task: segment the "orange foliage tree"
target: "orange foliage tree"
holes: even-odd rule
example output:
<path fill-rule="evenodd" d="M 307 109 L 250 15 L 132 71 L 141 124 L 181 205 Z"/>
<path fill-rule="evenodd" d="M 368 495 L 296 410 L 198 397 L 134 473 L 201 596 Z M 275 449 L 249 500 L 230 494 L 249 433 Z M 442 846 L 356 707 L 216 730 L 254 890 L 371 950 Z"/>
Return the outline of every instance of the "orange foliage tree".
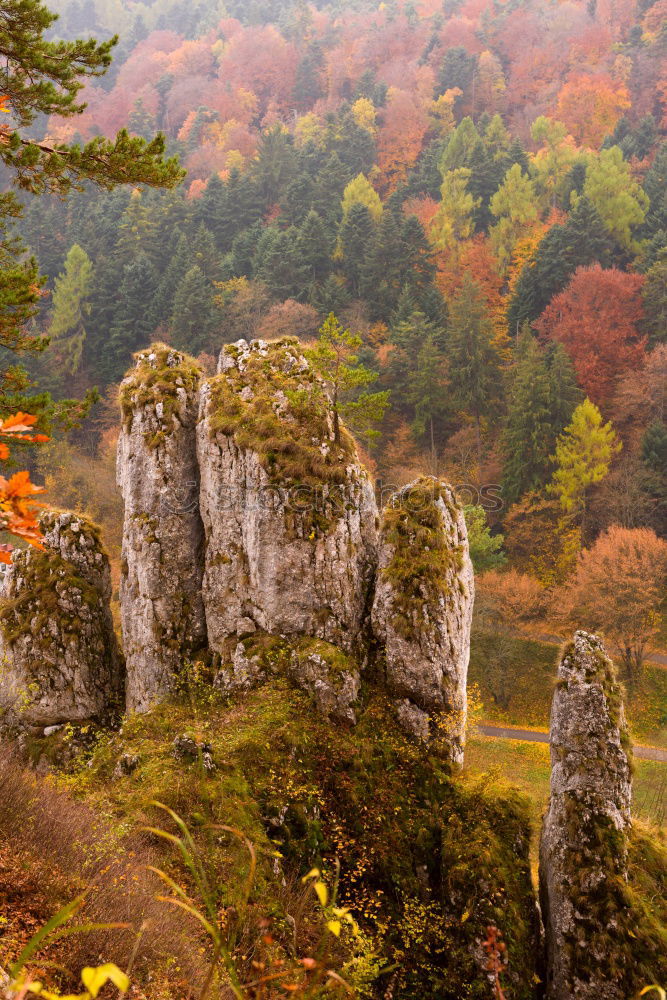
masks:
<path fill-rule="evenodd" d="M 639 678 L 649 643 L 659 627 L 659 612 L 667 581 L 667 543 L 648 528 L 627 529 L 614 525 L 601 534 L 593 545 L 580 554 L 574 578 L 559 592 L 557 604 L 564 619 L 571 625 L 599 631 L 617 647 L 629 679 L 636 682 Z"/>
<path fill-rule="evenodd" d="M 612 133 L 618 121 L 631 104 L 628 91 L 624 83 L 616 83 L 608 76 L 577 75 L 569 80 L 562 88 L 559 94 L 556 111 L 556 117 L 565 123 L 572 134 L 579 142 L 591 148 L 598 148 L 606 136 Z"/>
<path fill-rule="evenodd" d="M 643 276 L 614 269 L 604 269 L 597 264 L 590 267 L 578 268 L 565 290 L 554 297 L 534 326 L 542 337 L 560 341 L 571 357 L 579 383 L 591 400 L 600 405 L 610 397 L 621 374 L 640 367 L 644 359 L 645 338 L 639 334 L 639 325 L 643 317 L 641 290 L 644 282 Z"/>
<path fill-rule="evenodd" d="M 31 481 L 29 472 L 24 470 L 14 474 L 8 479 L 0 475 L 0 530 L 7 532 L 41 549 L 41 534 L 37 521 L 38 505 L 34 500 L 35 495 L 43 493 L 43 489 L 34 485 Z M 20 412 L 0 421 L 0 461 L 10 458 L 10 444 L 17 441 L 28 443 L 44 442 L 48 440 L 47 435 L 30 433 L 37 421 L 37 417 Z M 0 548 L 0 562 L 11 563 L 11 546 L 3 544 Z"/>
<path fill-rule="evenodd" d="M 382 188 L 385 193 L 390 193 L 407 177 L 407 173 L 416 161 L 422 148 L 424 138 L 429 126 L 428 116 L 425 109 L 415 95 L 393 87 L 389 92 L 389 101 L 384 113 L 382 126 L 378 139 L 378 163 L 382 177 Z"/>

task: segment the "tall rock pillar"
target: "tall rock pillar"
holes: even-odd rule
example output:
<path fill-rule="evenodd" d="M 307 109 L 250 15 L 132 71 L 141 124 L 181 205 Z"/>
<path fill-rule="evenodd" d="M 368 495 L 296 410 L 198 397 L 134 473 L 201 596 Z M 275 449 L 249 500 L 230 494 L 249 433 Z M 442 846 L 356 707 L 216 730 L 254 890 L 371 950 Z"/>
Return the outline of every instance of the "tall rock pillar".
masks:
<path fill-rule="evenodd" d="M 399 721 L 414 737 L 426 741 L 439 738 L 452 762 L 462 762 L 467 712 L 466 685 L 470 651 L 470 636 L 474 596 L 474 578 L 463 511 L 456 501 L 449 486 L 437 479 L 422 477 L 396 493 L 383 513 L 379 565 L 372 617 L 374 634 L 384 654 L 387 686 L 396 699 Z"/>
<path fill-rule="evenodd" d="M 185 660 L 207 644 L 201 589 L 203 558 L 203 529 L 198 506 L 199 476 L 196 457 L 196 432 L 200 371 L 195 361 L 163 344 L 157 344 L 136 356 L 136 365 L 122 383 L 120 393 L 123 423 L 118 445 L 117 477 L 125 505 L 120 594 L 123 638 L 127 669 L 127 711 L 145 711 L 166 695 Z"/>
<path fill-rule="evenodd" d="M 258 631 L 287 636 L 310 636 L 354 652 L 361 646 L 377 557 L 378 515 L 372 483 L 357 457 L 354 442 L 343 428 L 339 441 L 335 441 L 330 405 L 322 384 L 303 357 L 297 340 L 286 338 L 278 342 L 244 341 L 223 348 L 218 375 L 202 385 L 198 443 L 201 486 L 200 506 L 206 533 L 206 560 L 204 594 L 210 647 L 225 660 L 237 641 Z"/>
<path fill-rule="evenodd" d="M 550 737 L 552 769 L 550 802 L 543 826 L 540 849 L 540 895 L 546 934 L 547 964 L 547 1000 L 626 1000 L 629 995 L 619 973 L 617 958 L 628 936 L 623 923 L 623 894 L 628 875 L 628 836 L 630 829 L 631 777 L 628 740 L 621 695 L 612 664 L 599 638 L 579 630 L 561 656 L 552 710 Z"/>

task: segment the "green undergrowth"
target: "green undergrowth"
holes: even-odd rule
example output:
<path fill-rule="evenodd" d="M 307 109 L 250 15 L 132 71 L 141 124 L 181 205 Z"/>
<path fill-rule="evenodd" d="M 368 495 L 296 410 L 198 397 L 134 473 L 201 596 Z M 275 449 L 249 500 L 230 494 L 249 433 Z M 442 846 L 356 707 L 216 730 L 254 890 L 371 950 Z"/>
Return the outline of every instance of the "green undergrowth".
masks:
<path fill-rule="evenodd" d="M 316 491 L 328 486 L 341 486 L 348 482 L 347 467 L 357 460 L 354 440 L 344 429 L 339 443 L 334 442 L 331 427 L 331 407 L 323 385 L 311 368 L 302 366 L 303 359 L 297 338 L 284 338 L 267 344 L 264 352 L 254 347 L 245 357 L 242 371 L 235 366 L 211 380 L 211 400 L 209 408 L 209 425 L 212 438 L 218 433 L 232 437 L 239 448 L 254 451 L 273 485 L 284 487 L 305 487 Z M 224 350 L 232 359 L 238 356 L 240 348 L 229 344 Z M 305 491 L 301 501 L 305 507 L 312 507 L 312 498 Z M 300 498 L 296 494 L 294 502 L 298 508 Z"/>
<path fill-rule="evenodd" d="M 318 864 L 331 882 L 337 857 L 340 861 L 340 897 L 361 922 L 370 953 L 352 958 L 348 977 L 367 976 L 360 996 L 383 997 L 389 987 L 404 1000 L 489 998 L 481 947 L 490 923 L 500 928 L 508 947 L 509 967 L 503 978 L 515 1000 L 532 997 L 535 954 L 535 914 L 529 863 L 529 805 L 521 794 L 489 776 L 452 777 L 441 760 L 411 745 L 394 726 L 390 706 L 376 695 L 353 730 L 330 725 L 312 712 L 307 697 L 276 680 L 230 705 L 209 705 L 198 713 L 187 702 L 171 704 L 126 722 L 121 735 L 104 735 L 63 781 L 117 826 L 129 829 L 149 818 L 156 798 L 178 812 L 201 839 L 211 824 L 228 824 L 241 830 L 259 847 L 263 860 L 252 903 L 268 912 L 281 933 L 280 888 L 282 877 L 296 879 Z M 213 844 L 219 885 L 228 904 L 248 863 L 237 843 Z M 173 736 L 185 732 L 210 745 L 216 771 L 207 774 L 198 760 L 182 761 L 173 756 Z M 112 778 L 120 753 L 138 756 L 138 765 L 131 775 Z M 368 968 L 393 967 L 368 986 Z M 276 870 L 275 851 L 282 855 Z"/>
<path fill-rule="evenodd" d="M 487 668 L 487 647 L 484 635 L 472 634 L 469 680 L 479 686 L 483 702 L 483 716 L 488 722 L 548 730 L 559 650 L 558 646 L 550 643 L 516 637 L 508 644 L 506 661 L 503 666 L 506 676 L 499 680 L 497 669 L 490 674 Z M 631 736 L 635 742 L 667 747 L 667 669 L 646 663 L 640 683 L 625 690 L 625 709 Z"/>
<path fill-rule="evenodd" d="M 392 546 L 392 557 L 383 572 L 394 588 L 394 622 L 399 631 L 406 636 L 414 635 L 415 624 L 423 625 L 424 605 L 435 609 L 442 598 L 449 596 L 455 575 L 463 566 L 463 552 L 461 546 L 453 546 L 444 527 L 438 501 L 442 500 L 448 507 L 452 518 L 456 517 L 456 510 L 447 491 L 439 480 L 429 477 L 421 477 L 416 483 L 396 494 L 383 513 L 383 528 L 387 542 Z"/>
<path fill-rule="evenodd" d="M 328 642 L 310 636 L 286 637 L 257 632 L 241 641 L 246 655 L 251 660 L 256 660 L 264 674 L 282 677 L 287 677 L 294 673 L 300 674 L 299 664 L 310 657 L 316 656 L 326 664 L 333 683 L 344 674 L 358 672 L 359 666 L 354 657 Z"/>
<path fill-rule="evenodd" d="M 119 399 L 124 427 L 129 428 L 135 410 L 147 405 L 164 404 L 161 422 L 163 429 L 150 436 L 147 442 L 150 447 L 157 447 L 173 425 L 172 417 L 179 409 L 178 390 L 183 388 L 191 393 L 198 385 L 202 372 L 196 360 L 162 343 L 155 343 L 148 349 L 134 355 L 137 364 L 128 374 L 121 386 Z"/>

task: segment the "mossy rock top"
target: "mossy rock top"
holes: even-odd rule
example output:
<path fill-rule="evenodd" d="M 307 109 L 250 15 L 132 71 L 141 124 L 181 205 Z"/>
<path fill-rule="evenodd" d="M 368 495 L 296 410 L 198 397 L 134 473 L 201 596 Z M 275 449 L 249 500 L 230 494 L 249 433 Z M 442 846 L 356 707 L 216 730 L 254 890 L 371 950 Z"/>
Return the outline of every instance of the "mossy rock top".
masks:
<path fill-rule="evenodd" d="M 221 434 L 232 437 L 239 448 L 255 452 L 263 468 L 273 483 L 286 486 L 303 485 L 311 487 L 345 485 L 364 474 L 359 467 L 354 439 L 344 428 L 339 443 L 334 438 L 332 406 L 322 381 L 309 365 L 296 338 L 284 338 L 273 342 L 259 340 L 226 345 L 221 355 L 218 375 L 210 380 L 210 399 L 207 412 L 211 437 Z"/>
<path fill-rule="evenodd" d="M 579 629 L 574 635 L 574 639 L 563 647 L 558 668 L 557 686 L 570 691 L 570 685 L 587 684 L 598 684 L 603 691 L 611 724 L 619 730 L 621 744 L 630 759 L 632 753 L 630 737 L 627 727 L 623 708 L 624 690 L 618 679 L 615 667 L 601 638 L 596 635 Z"/>
<path fill-rule="evenodd" d="M 121 386 L 119 399 L 124 423 L 127 429 L 136 410 L 146 406 L 162 404 L 162 409 L 157 415 L 167 430 L 172 424 L 172 417 L 180 409 L 179 392 L 192 393 L 197 389 L 202 373 L 201 368 L 195 359 L 162 343 L 155 343 L 148 349 L 135 354 L 135 367 L 129 371 Z"/>
<path fill-rule="evenodd" d="M 69 541 L 78 546 L 82 545 L 86 548 L 96 547 L 107 559 L 102 540 L 102 529 L 86 515 L 82 513 L 54 508 L 48 508 L 39 515 L 39 526 L 49 546 L 55 546 L 62 539 Z"/>
<path fill-rule="evenodd" d="M 462 544 L 450 536 L 441 504 L 445 506 L 452 523 L 456 523 L 460 511 L 449 486 L 442 481 L 433 477 L 423 476 L 396 492 L 383 512 L 382 527 L 382 541 L 390 546 L 389 559 L 382 572 L 384 579 L 393 587 L 397 624 L 403 623 L 409 635 L 413 631 L 415 618 L 422 618 L 424 603 L 435 611 L 451 593 L 458 573 L 463 569 L 464 553 Z"/>

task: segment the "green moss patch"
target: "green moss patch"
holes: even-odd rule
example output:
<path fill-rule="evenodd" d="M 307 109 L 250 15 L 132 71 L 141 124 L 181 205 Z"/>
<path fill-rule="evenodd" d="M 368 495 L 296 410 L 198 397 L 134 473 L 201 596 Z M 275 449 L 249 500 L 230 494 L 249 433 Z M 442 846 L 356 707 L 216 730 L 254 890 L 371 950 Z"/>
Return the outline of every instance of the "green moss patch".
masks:
<path fill-rule="evenodd" d="M 201 368 L 193 358 L 162 343 L 155 343 L 147 350 L 135 354 L 136 366 L 128 374 L 122 384 L 119 397 L 124 426 L 129 429 L 134 411 L 144 406 L 162 403 L 161 429 L 148 436 L 147 443 L 150 448 L 158 447 L 173 427 L 173 417 L 179 408 L 178 389 L 184 389 L 190 393 L 197 388 L 201 375 Z"/>
<path fill-rule="evenodd" d="M 577 912 L 576 926 L 565 946 L 571 951 L 571 960 L 579 978 L 585 981 L 589 975 L 600 975 L 601 970 L 626 996 L 634 996 L 641 987 L 651 983 L 663 983 L 667 978 L 667 909 L 665 891 L 667 887 L 667 849 L 663 838 L 652 835 L 641 826 L 632 831 L 629 838 L 608 819 L 600 816 L 582 826 L 582 802 L 571 793 L 566 800 L 566 811 L 571 815 L 570 846 L 566 863 L 569 876 L 568 894 L 572 896 Z M 629 861 L 629 879 L 625 878 L 625 857 Z"/>
<path fill-rule="evenodd" d="M 394 623 L 400 633 L 408 637 L 412 636 L 416 625 L 423 624 L 424 607 L 436 609 L 442 598 L 450 595 L 453 577 L 463 567 L 463 551 L 461 545 L 455 545 L 445 529 L 438 501 L 443 500 L 454 518 L 456 513 L 444 485 L 436 478 L 422 476 L 417 482 L 395 494 L 383 515 L 383 536 L 393 550 L 390 562 L 382 572 L 394 589 Z"/>
<path fill-rule="evenodd" d="M 347 466 L 357 458 L 354 443 L 350 435 L 344 431 L 340 445 L 334 445 L 330 422 L 331 407 L 322 383 L 310 368 L 303 366 L 303 359 L 297 338 L 286 338 L 266 344 L 265 352 L 253 347 L 243 360 L 243 372 L 236 365 L 211 380 L 211 401 L 209 409 L 209 424 L 212 438 L 219 433 L 232 437 L 239 448 L 255 452 L 273 484 L 283 486 L 304 486 L 316 488 L 325 485 L 342 485 L 348 482 Z M 236 358 L 240 351 L 234 344 L 223 349 L 232 358 Z"/>
<path fill-rule="evenodd" d="M 258 633 L 245 639 L 242 643 L 249 658 L 257 657 L 262 667 L 269 673 L 286 674 L 295 658 L 304 659 L 310 656 L 318 656 L 325 662 L 334 675 L 357 670 L 358 666 L 354 658 L 339 648 L 323 640 L 307 636 L 292 638 L 269 635 L 265 633 Z"/>
<path fill-rule="evenodd" d="M 61 558 L 59 554 L 49 550 L 41 551 L 31 550 L 21 557 L 20 574 L 23 579 L 20 593 L 16 598 L 2 602 L 0 609 L 0 627 L 6 641 L 12 643 L 25 636 L 32 636 L 36 648 L 49 649 L 54 641 L 49 629 L 50 622 L 57 618 L 59 634 L 64 636 L 70 634 L 75 635 L 80 632 L 82 624 L 77 615 L 67 615 L 60 600 L 70 595 L 93 610 L 100 606 L 100 594 L 80 573 L 75 565 Z"/>

